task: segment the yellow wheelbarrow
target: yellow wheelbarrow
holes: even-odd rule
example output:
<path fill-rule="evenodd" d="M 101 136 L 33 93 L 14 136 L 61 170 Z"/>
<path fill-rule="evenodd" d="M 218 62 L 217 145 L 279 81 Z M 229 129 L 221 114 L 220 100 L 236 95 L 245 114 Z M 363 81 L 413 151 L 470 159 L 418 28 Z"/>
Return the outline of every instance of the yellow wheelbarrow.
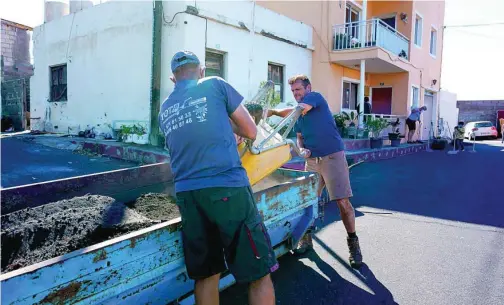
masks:
<path fill-rule="evenodd" d="M 294 142 L 286 137 L 293 127 L 296 121 L 301 114 L 303 108 L 298 106 L 274 128 L 270 127 L 263 119 L 258 125 L 257 139 L 253 142 L 249 141 L 242 142 L 238 147 L 243 167 L 246 169 L 251 185 L 253 185 L 272 173 L 286 163 L 292 159 L 291 149 L 294 149 L 298 155 L 303 156 L 303 154 Z M 279 134 L 280 130 L 287 125 L 287 128 L 282 135 Z"/>

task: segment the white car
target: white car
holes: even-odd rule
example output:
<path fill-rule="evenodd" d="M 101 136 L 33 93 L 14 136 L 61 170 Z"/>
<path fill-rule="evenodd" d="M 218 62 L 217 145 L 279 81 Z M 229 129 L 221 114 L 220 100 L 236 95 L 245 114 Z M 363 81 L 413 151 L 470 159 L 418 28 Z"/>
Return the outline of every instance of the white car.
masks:
<path fill-rule="evenodd" d="M 471 122 L 467 123 L 464 127 L 465 128 L 465 132 L 464 137 L 467 138 L 471 139 L 474 137 L 478 138 L 479 137 L 491 137 L 495 139 L 498 137 L 498 132 L 496 128 L 492 122 L 488 121 L 478 121 L 476 122 Z"/>

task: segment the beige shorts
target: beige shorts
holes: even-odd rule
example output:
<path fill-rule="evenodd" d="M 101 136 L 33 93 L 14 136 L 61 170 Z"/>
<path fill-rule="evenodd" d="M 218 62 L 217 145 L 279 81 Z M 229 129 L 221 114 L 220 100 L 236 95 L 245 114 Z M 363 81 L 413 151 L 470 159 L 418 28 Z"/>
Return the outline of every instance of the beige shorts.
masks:
<path fill-rule="evenodd" d="M 352 197 L 353 195 L 350 183 L 349 174 L 349 170 L 344 151 L 340 151 L 320 158 L 308 158 L 305 165 L 305 171 L 316 172 L 321 176 L 329 194 L 330 200 L 335 200 Z"/>

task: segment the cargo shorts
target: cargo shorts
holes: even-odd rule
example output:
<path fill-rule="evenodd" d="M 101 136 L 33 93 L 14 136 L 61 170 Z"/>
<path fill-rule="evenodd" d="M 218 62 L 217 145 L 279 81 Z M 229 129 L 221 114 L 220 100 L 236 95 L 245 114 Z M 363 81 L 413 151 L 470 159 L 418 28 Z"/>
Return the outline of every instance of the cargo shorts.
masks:
<path fill-rule="evenodd" d="M 181 213 L 183 249 L 188 276 L 194 280 L 206 278 L 229 270 L 238 283 L 243 283 L 255 281 L 273 272 L 278 269 L 278 265 L 267 230 L 259 213 L 252 191 L 250 187 L 215 187 L 177 193 L 177 204 Z"/>
<path fill-rule="evenodd" d="M 308 158 L 305 165 L 305 171 L 316 172 L 322 177 L 323 182 L 324 182 L 331 201 L 345 198 L 349 198 L 353 196 L 349 175 L 349 169 L 344 150 L 318 158 Z"/>

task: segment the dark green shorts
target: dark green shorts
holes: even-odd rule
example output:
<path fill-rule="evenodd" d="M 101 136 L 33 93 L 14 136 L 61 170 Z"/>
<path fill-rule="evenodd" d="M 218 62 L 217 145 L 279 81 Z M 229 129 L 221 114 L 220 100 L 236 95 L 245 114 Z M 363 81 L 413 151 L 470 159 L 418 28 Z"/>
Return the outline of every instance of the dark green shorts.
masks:
<path fill-rule="evenodd" d="M 238 282 L 249 282 L 257 280 L 276 270 L 278 265 L 266 228 L 259 213 L 250 187 L 227 188 L 208 188 L 197 190 L 177 193 L 177 205 L 179 206 L 182 220 L 182 228 L 183 246 L 187 271 L 190 279 L 202 279 L 229 270 Z"/>

